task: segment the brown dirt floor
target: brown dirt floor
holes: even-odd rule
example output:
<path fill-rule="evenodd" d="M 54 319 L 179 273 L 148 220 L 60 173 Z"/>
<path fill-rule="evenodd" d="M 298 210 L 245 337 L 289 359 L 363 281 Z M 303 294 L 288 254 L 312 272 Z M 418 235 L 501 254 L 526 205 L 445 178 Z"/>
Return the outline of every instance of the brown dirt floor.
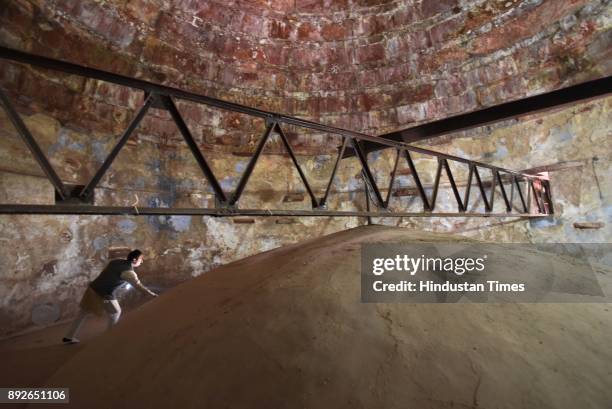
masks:
<path fill-rule="evenodd" d="M 365 304 L 360 302 L 360 244 L 370 242 L 456 241 L 454 237 L 380 226 L 365 226 L 266 252 L 223 266 L 178 286 L 126 316 L 116 327 L 100 336 L 92 335 L 79 346 L 44 345 L 26 341 L 3 368 L 2 384 L 13 375 L 16 382 L 29 382 L 29 386 L 70 387 L 71 404 L 56 407 L 95 408 L 442 408 L 609 408 L 612 401 L 612 318 L 609 304 Z M 61 327 L 50 338 L 55 343 L 61 336 Z M 28 379 L 29 368 L 42 368 Z"/>

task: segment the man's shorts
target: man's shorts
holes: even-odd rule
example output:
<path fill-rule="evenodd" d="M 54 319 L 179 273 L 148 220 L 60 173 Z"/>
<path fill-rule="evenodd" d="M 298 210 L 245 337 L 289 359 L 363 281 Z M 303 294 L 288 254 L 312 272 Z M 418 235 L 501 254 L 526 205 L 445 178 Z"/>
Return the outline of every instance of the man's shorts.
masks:
<path fill-rule="evenodd" d="M 116 314 L 121 312 L 119 305 L 117 300 L 106 300 L 102 297 L 98 295 L 95 291 L 88 286 L 80 302 L 80 306 L 84 311 L 100 316 L 107 314 Z"/>

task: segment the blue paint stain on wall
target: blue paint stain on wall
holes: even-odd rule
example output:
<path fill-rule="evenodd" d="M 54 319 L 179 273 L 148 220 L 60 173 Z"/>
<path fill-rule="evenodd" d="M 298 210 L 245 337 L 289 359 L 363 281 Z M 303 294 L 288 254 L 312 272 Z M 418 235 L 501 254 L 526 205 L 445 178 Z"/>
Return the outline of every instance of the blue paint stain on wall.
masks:
<path fill-rule="evenodd" d="M 170 216 L 168 221 L 170 225 L 175 231 L 179 232 L 183 232 L 189 230 L 190 228 L 192 217 L 190 216 L 174 215 L 176 216 Z"/>
<path fill-rule="evenodd" d="M 160 158 L 153 158 L 144 163 L 146 167 L 152 174 L 158 189 L 162 193 L 158 194 L 162 197 L 160 205 L 162 201 L 166 207 L 172 207 L 177 197 L 177 188 L 178 182 L 172 177 L 167 175 L 172 173 L 167 169 L 164 161 Z M 149 202 L 150 207 L 158 207 L 159 204 Z M 172 155 L 169 155 L 164 158 L 171 159 Z"/>
<path fill-rule="evenodd" d="M 50 146 L 47 151 L 49 155 L 51 155 L 55 154 L 66 146 L 66 135 L 62 131 L 58 136 L 58 137 L 57 141 Z"/>
<path fill-rule="evenodd" d="M 190 216 L 173 216 L 162 215 L 158 216 L 147 216 L 147 221 L 150 226 L 157 232 L 167 231 L 173 235 L 179 232 L 184 232 L 189 230 L 191 225 L 192 217 Z"/>
<path fill-rule="evenodd" d="M 76 151 L 85 151 L 86 147 L 84 143 L 71 141 L 67 134 L 67 130 L 61 129 L 56 143 L 53 144 L 49 147 L 48 152 L 51 155 L 56 153 L 62 149 L 66 149 Z"/>
<path fill-rule="evenodd" d="M 550 136 L 553 143 L 560 143 L 567 142 L 573 139 L 573 136 L 571 132 L 566 128 L 553 128 L 550 132 Z"/>
<path fill-rule="evenodd" d="M 382 151 L 375 151 L 368 154 L 368 162 L 373 162 L 379 159 Z"/>
<path fill-rule="evenodd" d="M 188 190 L 186 191 L 198 189 L 197 188 L 197 182 L 192 179 L 184 179 L 178 182 L 178 184 L 181 190 Z"/>
<path fill-rule="evenodd" d="M 191 222 L 191 216 L 168 216 L 162 215 L 160 216 L 147 216 L 147 222 L 156 232 L 167 231 L 171 233 L 175 233 L 179 231 L 184 231 L 189 229 Z M 148 201 L 148 206 L 153 207 L 170 207 L 172 202 L 174 199 L 168 195 L 161 195 L 157 197 L 151 197 Z"/>
<path fill-rule="evenodd" d="M 508 149 L 504 146 L 500 146 L 497 150 L 493 155 L 493 158 L 497 160 L 501 160 L 507 157 L 509 152 L 508 153 Z"/>
<path fill-rule="evenodd" d="M 137 226 L 136 222 L 130 219 L 124 219 L 119 221 L 117 225 L 122 232 L 130 234 L 136 230 Z"/>
<path fill-rule="evenodd" d="M 396 176 L 396 186 L 398 186 L 402 187 L 407 186 L 411 183 L 412 179 L 412 176 L 408 175 L 400 175 Z"/>
<path fill-rule="evenodd" d="M 133 183 L 134 187 L 138 189 L 142 189 L 145 187 L 146 183 L 145 178 L 141 176 L 136 177 L 138 178 L 133 179 Z"/>
<path fill-rule="evenodd" d="M 157 158 L 152 158 L 154 159 L 151 159 L 145 163 L 146 166 L 150 171 L 157 172 L 161 171 L 163 166 L 161 159 Z"/>
<path fill-rule="evenodd" d="M 105 237 L 96 237 L 93 242 L 93 246 L 96 251 L 100 251 L 108 247 L 108 239 Z"/>
<path fill-rule="evenodd" d="M 351 177 L 348 181 L 348 186 L 349 196 L 350 200 L 355 200 L 357 192 L 355 191 L 361 188 L 361 181 L 357 179 Z"/>
<path fill-rule="evenodd" d="M 247 164 L 245 161 L 239 161 L 241 162 L 237 162 L 235 166 L 235 171 L 242 173 L 245 169 Z"/>
<path fill-rule="evenodd" d="M 153 227 L 156 232 L 163 230 L 167 222 L 166 221 L 167 216 L 147 216 L 147 221 L 149 225 Z M 150 207 L 168 207 L 167 203 L 161 198 L 156 196 L 148 198 L 147 205 Z"/>
<path fill-rule="evenodd" d="M 323 169 L 328 162 L 331 156 L 327 155 L 319 155 L 314 158 L 314 169 L 317 170 Z"/>
<path fill-rule="evenodd" d="M 168 206 L 173 206 L 174 203 L 177 197 L 177 183 L 171 176 L 161 175 L 157 177 L 158 181 L 157 185 L 159 189 L 165 193 L 162 194 Z"/>
<path fill-rule="evenodd" d="M 220 181 L 220 184 L 223 190 L 228 191 L 232 190 L 234 185 L 235 185 L 235 178 L 233 177 L 227 176 Z"/>
<path fill-rule="evenodd" d="M 164 229 L 165 224 L 167 223 L 166 220 L 167 216 L 147 216 L 146 219 L 148 224 L 157 232 L 159 232 Z"/>
<path fill-rule="evenodd" d="M 546 228 L 551 227 L 558 226 L 562 224 L 561 220 L 559 218 L 551 217 L 543 217 L 545 218 L 531 219 L 529 220 L 529 224 L 531 228 Z"/>
<path fill-rule="evenodd" d="M 163 204 L 162 200 L 158 197 L 157 196 L 153 196 L 149 198 L 148 197 L 147 204 L 150 207 L 160 207 L 161 204 Z"/>
<path fill-rule="evenodd" d="M 98 140 L 93 140 L 91 146 L 92 152 L 95 159 L 98 163 L 102 163 L 106 158 L 109 152 L 108 151 L 106 146 L 102 141 Z"/>

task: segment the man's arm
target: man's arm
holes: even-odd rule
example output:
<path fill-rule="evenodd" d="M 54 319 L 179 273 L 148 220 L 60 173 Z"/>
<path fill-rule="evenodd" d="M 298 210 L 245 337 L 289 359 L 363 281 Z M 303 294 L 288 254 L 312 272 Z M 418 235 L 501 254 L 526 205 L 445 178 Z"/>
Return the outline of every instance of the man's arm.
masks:
<path fill-rule="evenodd" d="M 132 270 L 128 270 L 121 273 L 121 278 L 129 283 L 136 288 L 156 298 L 157 294 L 150 290 L 145 286 L 141 283 L 136 273 Z"/>

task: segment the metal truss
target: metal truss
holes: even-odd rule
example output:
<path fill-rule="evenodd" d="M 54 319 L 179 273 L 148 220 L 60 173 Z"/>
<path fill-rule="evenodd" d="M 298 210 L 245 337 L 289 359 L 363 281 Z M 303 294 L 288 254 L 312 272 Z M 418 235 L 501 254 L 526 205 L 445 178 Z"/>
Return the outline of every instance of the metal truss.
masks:
<path fill-rule="evenodd" d="M 143 91 L 145 96 L 144 102 L 102 164 L 88 183 L 82 186 L 70 187 L 63 183 L 1 88 L 0 98 L 9 118 L 56 190 L 56 204 L 46 205 L 0 204 L 0 214 L 162 215 L 257 216 L 315 216 L 386 217 L 539 217 L 551 215 L 553 211 L 549 181 L 546 177 L 514 171 L 409 145 L 405 143 L 329 126 L 297 118 L 265 111 L 103 71 L 0 47 L 0 58 L 112 83 Z M 164 109 L 168 111 L 215 195 L 216 208 L 143 208 L 112 206 L 98 206 L 93 204 L 93 193 L 106 172 L 150 108 Z M 224 191 L 191 133 L 176 105 L 174 100 L 185 100 L 264 119 L 266 128 L 234 191 L 229 194 Z M 267 140 L 273 132 L 278 135 L 303 183 L 312 205 L 310 210 L 241 209 L 237 206 Z M 283 125 L 290 125 L 340 136 L 342 141 L 330 178 L 322 197 L 317 197 L 299 163 L 283 129 Z M 341 161 L 351 149 L 361 165 L 366 192 L 367 211 L 336 211 L 327 209 L 327 201 Z M 423 206 L 423 212 L 409 212 L 391 208 L 390 203 L 400 160 L 405 160 Z M 395 150 L 395 160 L 386 194 L 384 198 L 368 163 L 368 156 L 361 144 L 368 142 Z M 424 187 L 411 154 L 420 154 L 437 160 L 437 168 L 431 190 Z M 457 207 L 455 212 L 435 212 L 442 171 L 447 175 Z M 452 162 L 469 166 L 468 180 L 462 196 L 450 167 Z M 472 185 L 475 181 L 485 211 L 469 211 L 468 207 Z M 505 211 L 494 213 L 495 187 L 500 189 Z M 480 174 L 485 171 L 491 174 L 491 181 L 483 181 Z M 521 201 L 518 208 L 513 205 L 515 193 Z M 504 184 L 510 188 L 509 195 Z M 372 211 L 370 204 L 377 208 Z"/>

